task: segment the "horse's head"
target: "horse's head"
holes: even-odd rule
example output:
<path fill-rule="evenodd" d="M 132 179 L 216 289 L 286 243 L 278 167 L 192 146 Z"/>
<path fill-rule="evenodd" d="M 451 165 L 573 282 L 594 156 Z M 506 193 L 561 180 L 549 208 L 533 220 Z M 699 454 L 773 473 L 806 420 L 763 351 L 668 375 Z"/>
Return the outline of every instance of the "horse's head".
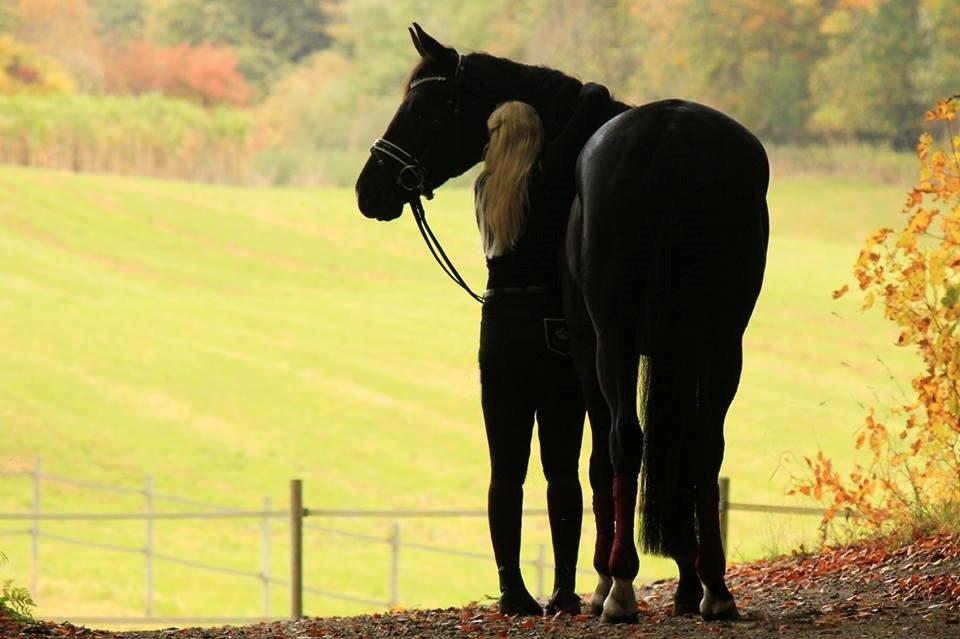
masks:
<path fill-rule="evenodd" d="M 480 160 L 487 139 L 486 118 L 493 105 L 473 94 L 469 95 L 463 65 L 463 57 L 455 50 L 440 43 L 415 24 L 410 30 L 413 43 L 421 58 L 411 75 L 405 96 L 382 137 L 376 141 L 356 183 L 358 207 L 365 217 L 391 221 L 401 215 L 404 204 L 420 196 L 432 197 L 433 190 L 451 178 L 464 172 Z"/>

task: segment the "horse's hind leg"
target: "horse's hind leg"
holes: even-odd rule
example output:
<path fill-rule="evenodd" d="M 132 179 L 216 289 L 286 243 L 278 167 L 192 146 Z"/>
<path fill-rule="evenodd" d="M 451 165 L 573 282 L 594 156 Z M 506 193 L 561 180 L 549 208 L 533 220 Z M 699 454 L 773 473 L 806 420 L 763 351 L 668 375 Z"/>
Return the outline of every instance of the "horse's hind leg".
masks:
<path fill-rule="evenodd" d="M 591 598 L 590 607 L 591 614 L 602 615 L 603 603 L 609 593 L 613 583 L 609 568 L 610 557 L 614 536 L 613 471 L 609 450 L 610 426 L 610 410 L 602 394 L 597 376 L 596 361 L 596 340 L 593 327 L 577 283 L 572 279 L 568 270 L 564 269 L 564 295 L 565 311 L 572 338 L 572 353 L 579 377 L 589 419 L 592 443 L 589 465 L 589 474 L 596 531 L 593 565 L 599 576 L 598 583 Z"/>
<path fill-rule="evenodd" d="M 694 542 L 687 548 L 674 550 L 671 555 L 678 567 L 679 578 L 673 601 L 673 614 L 677 616 L 693 614 L 699 614 L 700 604 L 704 593 L 696 567 L 696 562 L 698 551 L 697 546 Z M 689 535 L 684 535 L 692 539 L 696 537 L 694 520 L 691 516 L 689 524 Z"/>
<path fill-rule="evenodd" d="M 609 567 L 615 532 L 613 485 L 613 468 L 610 455 L 610 410 L 602 395 L 596 373 L 596 347 L 591 328 L 588 347 L 583 354 L 584 367 L 591 372 L 582 378 L 582 385 L 590 422 L 592 446 L 589 464 L 589 476 L 592 493 L 592 503 L 596 528 L 596 536 L 593 559 L 593 566 L 599 577 L 597 586 L 591 597 L 590 606 L 591 614 L 602 615 L 604 601 L 608 596 L 613 583 Z"/>
<path fill-rule="evenodd" d="M 588 388 L 584 388 L 587 398 L 592 438 L 592 448 L 589 463 L 589 477 L 593 495 L 592 503 L 597 533 L 594 550 L 593 565 L 599 576 L 597 587 L 591 597 L 590 606 L 591 614 L 599 616 L 603 611 L 603 604 L 610 592 L 613 582 L 609 567 L 615 534 L 614 511 L 613 478 L 614 473 L 609 451 L 610 431 L 610 412 L 600 390 L 595 371 Z"/>
<path fill-rule="evenodd" d="M 742 340 L 738 337 L 716 341 L 700 371 L 701 407 L 703 418 L 703 437 L 702 462 L 696 484 L 696 505 L 699 539 L 696 567 L 704 592 L 699 611 L 705 620 L 724 620 L 739 619 L 739 614 L 733 597 L 725 583 L 725 558 L 719 523 L 719 497 L 718 478 L 724 450 L 723 426 L 726 414 L 738 387 L 742 366 Z"/>
<path fill-rule="evenodd" d="M 616 312 L 608 322 L 594 320 L 598 333 L 597 368 L 601 386 L 612 416 L 612 426 L 609 446 L 613 469 L 613 489 L 615 532 L 608 566 L 614 583 L 603 605 L 603 620 L 609 622 L 633 622 L 638 618 L 633 582 L 639 570 L 639 559 L 634 538 L 634 524 L 636 513 L 638 478 L 643 450 L 643 436 L 636 411 L 639 352 L 635 337 L 636 323 L 630 317 Z"/>

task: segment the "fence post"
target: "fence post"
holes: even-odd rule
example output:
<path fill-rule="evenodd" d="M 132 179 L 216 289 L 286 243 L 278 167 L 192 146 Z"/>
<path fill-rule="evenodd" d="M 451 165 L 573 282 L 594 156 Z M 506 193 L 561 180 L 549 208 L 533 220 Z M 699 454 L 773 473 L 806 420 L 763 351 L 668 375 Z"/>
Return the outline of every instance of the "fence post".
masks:
<path fill-rule="evenodd" d="M 271 550 L 270 528 L 269 523 L 270 497 L 265 497 L 263 503 L 263 509 L 264 513 L 262 521 L 262 573 L 263 595 L 263 616 L 265 621 L 269 619 L 270 586 Z"/>
<path fill-rule="evenodd" d="M 302 479 L 293 479 L 290 483 L 290 511 L 291 545 L 291 617 L 295 619 L 301 619 L 303 615 L 302 550 L 303 524 Z"/>
<path fill-rule="evenodd" d="M 40 499 L 41 499 L 42 461 L 40 455 L 36 455 L 33 476 L 34 480 L 33 495 L 33 509 L 34 517 L 31 532 L 32 539 L 31 570 L 31 592 L 34 597 L 38 597 L 39 561 L 39 543 L 40 531 L 39 527 L 40 523 L 41 506 Z"/>
<path fill-rule="evenodd" d="M 153 613 L 153 558 L 154 534 L 153 507 L 153 483 L 152 476 L 146 476 L 144 493 L 145 499 L 146 526 L 145 533 L 145 615 L 148 619 L 152 617 Z"/>
<path fill-rule="evenodd" d="M 730 496 L 730 479 L 727 477 L 720 477 L 718 481 L 719 491 L 719 520 L 721 540 L 725 555 L 726 554 L 728 535 L 728 523 Z"/>
<path fill-rule="evenodd" d="M 390 607 L 395 609 L 399 604 L 399 562 L 400 540 L 400 526 L 398 521 L 393 523 L 390 539 L 391 551 L 390 599 Z"/>
<path fill-rule="evenodd" d="M 538 599 L 544 599 L 544 586 L 545 578 L 546 560 L 545 545 L 541 543 L 538 546 L 538 551 L 536 563 L 537 577 L 537 595 Z"/>

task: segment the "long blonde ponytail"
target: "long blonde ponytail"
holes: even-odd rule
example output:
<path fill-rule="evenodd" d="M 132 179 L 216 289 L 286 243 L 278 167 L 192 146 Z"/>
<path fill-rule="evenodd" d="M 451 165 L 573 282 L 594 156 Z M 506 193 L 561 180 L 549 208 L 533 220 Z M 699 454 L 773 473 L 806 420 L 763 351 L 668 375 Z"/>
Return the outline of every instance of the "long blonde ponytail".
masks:
<path fill-rule="evenodd" d="M 543 145 L 544 132 L 542 123 L 536 110 L 527 103 L 512 101 L 500 105 L 490 116 L 487 122 L 490 139 L 484 155 L 484 168 L 477 180 L 476 204 L 478 223 L 485 255 L 489 258 L 495 257 L 514 247 L 523 232 L 526 218 L 526 209 L 529 203 L 527 185 L 530 172 L 538 159 Z"/>

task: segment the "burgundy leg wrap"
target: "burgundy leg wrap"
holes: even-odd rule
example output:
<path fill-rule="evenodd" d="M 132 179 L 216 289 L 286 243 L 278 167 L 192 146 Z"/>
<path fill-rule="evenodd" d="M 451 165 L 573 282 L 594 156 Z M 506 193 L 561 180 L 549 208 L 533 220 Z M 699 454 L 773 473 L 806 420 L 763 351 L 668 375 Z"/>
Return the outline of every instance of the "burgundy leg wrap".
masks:
<path fill-rule="evenodd" d="M 634 539 L 634 523 L 638 486 L 637 475 L 616 474 L 614 478 L 613 491 L 615 507 L 615 537 L 609 564 L 610 574 L 616 578 L 634 579 L 639 571 L 639 560 Z"/>
<path fill-rule="evenodd" d="M 596 541 L 593 561 L 593 565 L 599 574 L 609 575 L 609 564 L 614 541 L 615 526 L 614 521 L 614 505 L 612 485 L 608 485 L 605 490 L 595 491 L 593 497 L 593 509 L 596 526 Z"/>

